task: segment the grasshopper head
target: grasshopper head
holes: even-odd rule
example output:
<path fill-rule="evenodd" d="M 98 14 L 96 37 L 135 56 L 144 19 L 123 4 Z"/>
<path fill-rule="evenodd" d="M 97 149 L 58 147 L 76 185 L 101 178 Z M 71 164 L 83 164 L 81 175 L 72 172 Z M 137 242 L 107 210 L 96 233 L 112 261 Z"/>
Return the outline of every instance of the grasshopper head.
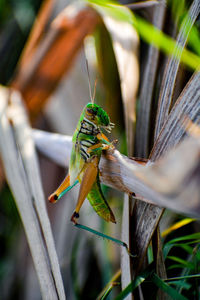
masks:
<path fill-rule="evenodd" d="M 108 115 L 99 105 L 92 103 L 88 103 L 85 108 L 85 115 L 87 119 L 91 121 L 96 125 L 105 129 L 106 131 L 111 132 L 111 131 L 114 126 L 114 124 L 110 122 L 110 119 Z"/>

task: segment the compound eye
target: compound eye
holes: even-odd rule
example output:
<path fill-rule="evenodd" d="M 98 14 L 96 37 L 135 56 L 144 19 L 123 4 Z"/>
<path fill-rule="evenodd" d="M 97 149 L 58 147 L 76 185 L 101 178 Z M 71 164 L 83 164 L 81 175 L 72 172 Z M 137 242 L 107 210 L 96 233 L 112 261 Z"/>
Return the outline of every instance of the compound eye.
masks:
<path fill-rule="evenodd" d="M 88 107 L 86 111 L 88 115 L 96 115 L 96 112 L 93 110 L 89 108 Z"/>

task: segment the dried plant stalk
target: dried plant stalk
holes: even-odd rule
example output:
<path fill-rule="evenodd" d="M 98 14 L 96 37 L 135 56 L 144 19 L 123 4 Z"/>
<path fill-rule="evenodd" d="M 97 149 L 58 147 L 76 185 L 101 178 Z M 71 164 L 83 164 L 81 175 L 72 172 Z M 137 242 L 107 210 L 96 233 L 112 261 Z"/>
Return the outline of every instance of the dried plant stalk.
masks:
<path fill-rule="evenodd" d="M 14 92 L 10 94 L 8 90 L 1 88 L 0 124 L 0 148 L 5 171 L 8 183 L 13 193 L 25 231 L 28 243 L 30 248 L 39 282 L 43 299 L 65 299 L 65 294 L 52 235 L 50 225 L 45 206 L 44 197 L 42 190 L 40 177 L 36 159 L 32 140 L 30 134 L 30 128 L 27 122 L 24 109 L 23 110 L 19 95 Z M 45 243 L 43 238 L 44 233 Z"/>

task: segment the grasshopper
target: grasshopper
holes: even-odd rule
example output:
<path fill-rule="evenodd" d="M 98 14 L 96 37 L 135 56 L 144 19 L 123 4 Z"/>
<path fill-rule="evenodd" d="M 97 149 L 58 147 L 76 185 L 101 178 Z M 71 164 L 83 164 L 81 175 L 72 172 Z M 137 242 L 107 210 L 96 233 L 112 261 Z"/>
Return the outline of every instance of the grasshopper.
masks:
<path fill-rule="evenodd" d="M 103 150 L 114 149 L 113 143 L 109 142 L 108 138 L 102 133 L 101 129 L 104 128 L 109 134 L 114 126 L 110 121 L 108 114 L 98 105 L 94 103 L 88 103 L 85 107 L 82 112 L 72 139 L 73 144 L 70 159 L 69 172 L 57 190 L 52 194 L 48 198 L 51 203 L 55 203 L 62 195 L 68 191 L 79 182 L 80 186 L 79 194 L 77 204 L 75 210 L 72 215 L 71 220 L 75 225 L 79 216 L 79 211 L 86 197 L 98 215 L 106 221 L 116 223 L 114 215 L 102 193 L 99 177 L 99 163 L 101 156 Z"/>

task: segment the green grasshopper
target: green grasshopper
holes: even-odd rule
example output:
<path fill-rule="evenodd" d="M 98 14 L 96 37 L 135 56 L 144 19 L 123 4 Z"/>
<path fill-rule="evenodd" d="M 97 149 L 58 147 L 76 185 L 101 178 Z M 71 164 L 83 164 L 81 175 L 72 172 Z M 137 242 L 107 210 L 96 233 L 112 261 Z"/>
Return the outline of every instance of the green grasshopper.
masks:
<path fill-rule="evenodd" d="M 101 129 L 104 128 L 109 134 L 114 126 L 110 121 L 108 114 L 98 105 L 94 103 L 94 100 L 96 88 L 96 81 L 93 97 L 91 95 L 90 79 L 89 84 L 90 98 L 92 102 L 86 105 L 82 112 L 72 139 L 73 144 L 71 154 L 68 174 L 55 192 L 50 195 L 48 199 L 52 203 L 54 203 L 79 182 L 80 184 L 80 188 L 76 207 L 71 217 L 71 221 L 79 228 L 90 232 L 98 236 L 105 238 L 126 248 L 128 255 L 134 257 L 130 252 L 126 243 L 122 241 L 104 234 L 89 227 L 77 223 L 77 219 L 79 218 L 79 211 L 86 197 L 98 215 L 108 222 L 116 223 L 115 217 L 104 196 L 101 189 L 99 177 L 99 164 L 101 156 L 103 150 L 114 150 L 114 143 L 117 141 L 110 142 L 106 136 L 102 133 Z M 87 61 L 86 63 L 89 80 L 89 73 Z"/>
<path fill-rule="evenodd" d="M 79 217 L 79 211 L 86 197 L 98 215 L 106 221 L 116 223 L 114 215 L 103 195 L 100 184 L 99 175 L 99 163 L 101 156 L 103 150 L 114 149 L 113 144 L 109 142 L 108 138 L 102 133 L 101 128 L 103 128 L 108 132 L 110 132 L 114 126 L 110 121 L 108 114 L 98 105 L 93 103 L 88 103 L 85 107 L 82 112 L 72 139 L 73 146 L 72 148 L 69 169 L 69 173 L 55 192 L 49 196 L 49 201 L 54 203 L 68 191 L 79 182 L 81 184 L 77 204 L 75 210 L 70 220 L 76 224 Z"/>

